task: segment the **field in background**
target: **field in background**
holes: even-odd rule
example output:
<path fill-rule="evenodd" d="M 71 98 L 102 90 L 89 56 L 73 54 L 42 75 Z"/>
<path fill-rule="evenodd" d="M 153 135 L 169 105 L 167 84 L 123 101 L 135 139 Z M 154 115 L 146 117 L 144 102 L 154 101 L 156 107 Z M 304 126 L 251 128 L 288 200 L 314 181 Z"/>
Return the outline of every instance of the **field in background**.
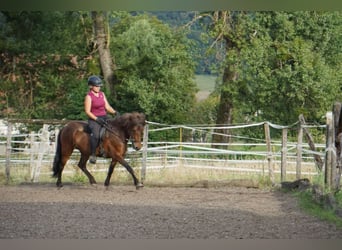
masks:
<path fill-rule="evenodd" d="M 201 101 L 207 98 L 212 91 L 214 90 L 215 86 L 216 76 L 208 75 L 196 75 L 196 83 L 199 90 L 196 95 L 198 101 Z"/>

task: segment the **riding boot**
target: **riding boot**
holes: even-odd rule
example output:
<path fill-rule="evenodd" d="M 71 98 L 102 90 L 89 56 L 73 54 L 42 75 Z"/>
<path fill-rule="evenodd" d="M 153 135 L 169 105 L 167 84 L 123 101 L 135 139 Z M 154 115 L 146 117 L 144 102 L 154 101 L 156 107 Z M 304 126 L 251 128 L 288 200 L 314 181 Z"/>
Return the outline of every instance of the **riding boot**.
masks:
<path fill-rule="evenodd" d="M 93 134 L 93 132 L 90 137 L 90 143 L 91 151 L 91 155 L 89 161 L 92 164 L 96 164 L 96 153 L 97 139 Z"/>

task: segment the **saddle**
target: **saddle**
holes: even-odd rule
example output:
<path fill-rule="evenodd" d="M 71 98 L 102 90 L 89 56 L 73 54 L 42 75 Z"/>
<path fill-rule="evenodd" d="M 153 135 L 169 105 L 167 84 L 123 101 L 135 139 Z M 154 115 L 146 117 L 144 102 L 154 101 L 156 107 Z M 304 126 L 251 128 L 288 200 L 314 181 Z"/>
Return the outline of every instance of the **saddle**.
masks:
<path fill-rule="evenodd" d="M 99 143 L 97 147 L 99 148 L 99 156 L 102 157 L 106 154 L 105 153 L 103 146 L 103 140 L 106 130 L 106 128 L 105 127 L 101 127 L 100 132 L 99 139 Z M 84 127 L 84 132 L 89 133 L 87 134 L 91 134 L 91 130 L 88 124 L 87 123 Z"/>
<path fill-rule="evenodd" d="M 98 144 L 99 150 L 99 156 L 104 157 L 105 153 L 103 146 L 103 140 L 106 129 L 105 127 L 101 127 L 99 138 L 99 146 Z"/>

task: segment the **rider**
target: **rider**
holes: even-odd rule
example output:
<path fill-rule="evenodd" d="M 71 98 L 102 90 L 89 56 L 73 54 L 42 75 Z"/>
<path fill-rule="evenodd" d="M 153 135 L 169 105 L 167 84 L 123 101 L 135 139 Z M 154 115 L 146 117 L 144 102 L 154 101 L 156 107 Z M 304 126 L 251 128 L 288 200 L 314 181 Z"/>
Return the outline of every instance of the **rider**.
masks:
<path fill-rule="evenodd" d="M 107 116 L 107 111 L 110 113 L 115 114 L 116 112 L 111 106 L 108 102 L 104 93 L 99 89 L 102 85 L 102 80 L 97 76 L 93 75 L 88 78 L 88 85 L 90 90 L 85 97 L 84 104 L 85 113 L 87 114 L 88 118 L 88 123 L 91 130 L 90 138 L 90 142 L 91 154 L 89 161 L 90 163 L 95 164 L 96 162 L 96 149 L 98 145 L 99 141 L 101 127 L 106 124 Z"/>

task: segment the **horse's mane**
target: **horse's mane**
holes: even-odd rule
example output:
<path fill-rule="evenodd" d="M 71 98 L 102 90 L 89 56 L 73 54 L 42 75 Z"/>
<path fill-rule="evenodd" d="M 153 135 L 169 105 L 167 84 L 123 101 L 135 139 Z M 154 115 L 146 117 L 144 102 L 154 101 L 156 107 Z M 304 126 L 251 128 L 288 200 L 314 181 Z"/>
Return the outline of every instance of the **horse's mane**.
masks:
<path fill-rule="evenodd" d="M 132 127 L 137 125 L 141 125 L 144 126 L 146 122 L 145 120 L 145 116 L 143 113 L 133 112 L 131 113 L 125 113 L 113 119 L 109 119 L 108 122 L 110 125 L 120 127 L 126 129 L 128 129 Z"/>

